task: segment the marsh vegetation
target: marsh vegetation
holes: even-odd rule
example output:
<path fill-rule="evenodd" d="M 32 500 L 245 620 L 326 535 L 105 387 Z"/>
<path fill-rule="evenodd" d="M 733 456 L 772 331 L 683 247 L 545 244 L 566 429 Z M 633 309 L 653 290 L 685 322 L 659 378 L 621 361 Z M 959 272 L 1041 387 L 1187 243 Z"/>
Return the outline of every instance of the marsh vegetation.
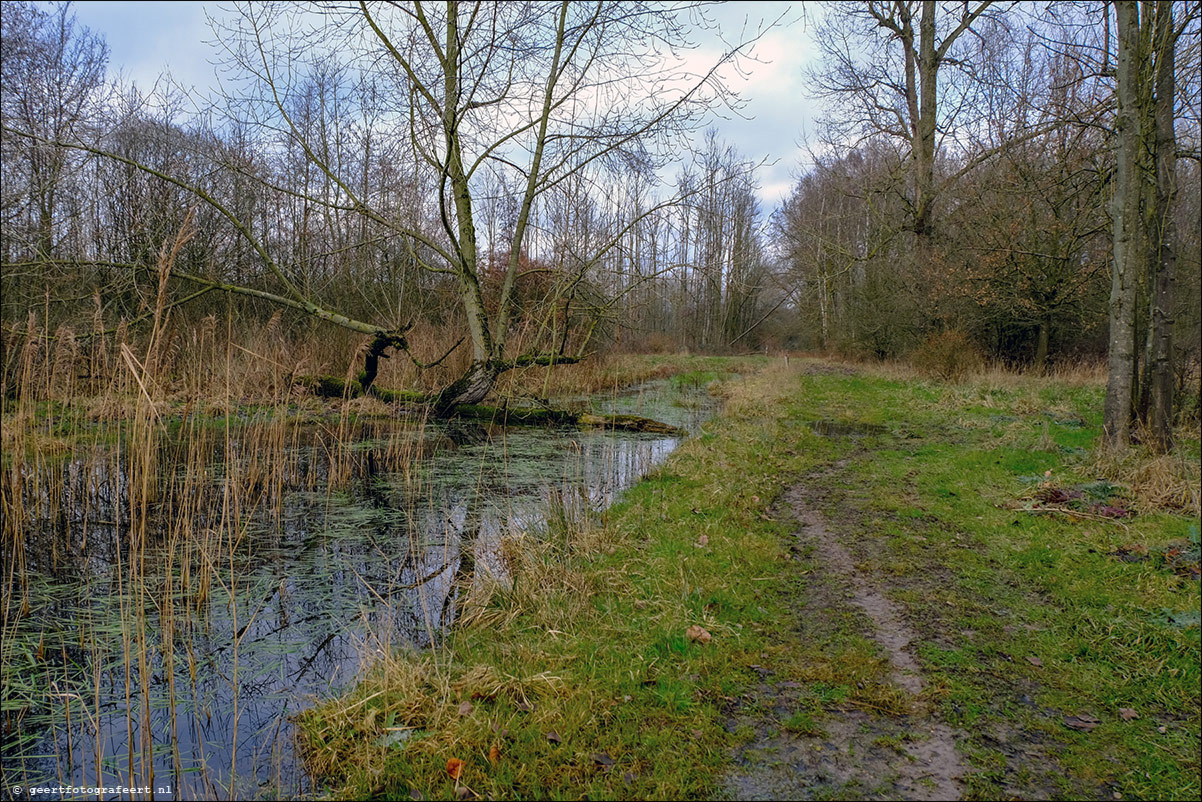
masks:
<path fill-rule="evenodd" d="M 422 412 L 312 400 L 303 416 L 292 401 L 255 407 L 163 402 L 141 397 L 131 417 L 93 417 L 70 405 L 19 399 L 7 421 L 3 502 L 5 550 L 4 670 L 5 776 L 28 785 L 86 784 L 171 787 L 184 799 L 303 792 L 311 787 L 295 755 L 292 716 L 320 697 L 351 685 L 374 660 L 395 650 L 435 646 L 461 614 L 459 602 L 481 584 L 510 581 L 503 545 L 510 537 L 552 533 L 556 523 L 590 519 L 673 449 L 680 436 L 492 424 L 472 419 L 428 420 Z M 715 406 L 703 387 L 657 378 L 630 388 L 573 399 L 591 411 L 651 414 L 693 431 Z M 153 377 L 139 372 L 137 385 L 156 386 Z"/>
<path fill-rule="evenodd" d="M 103 35 L 78 24 L 71 6 L 4 0 L 0 57 L 0 583 L 0 780 L 5 787 L 116 784 L 179 798 L 315 796 L 679 798 L 732 793 L 896 798 L 931 794 L 995 797 L 1198 797 L 1198 420 L 1202 416 L 1201 5 L 1187 2 L 874 2 L 809 5 L 799 17 L 733 21 L 740 6 L 649 2 L 242 3 L 212 12 L 205 38 L 218 81 L 187 91 L 165 76 L 148 90 L 114 67 Z M 780 147 L 808 131 L 795 176 L 770 183 L 773 155 L 743 153 L 709 124 L 741 118 L 764 79 L 773 50 L 814 54 L 803 79 L 821 113 L 770 133 Z"/>

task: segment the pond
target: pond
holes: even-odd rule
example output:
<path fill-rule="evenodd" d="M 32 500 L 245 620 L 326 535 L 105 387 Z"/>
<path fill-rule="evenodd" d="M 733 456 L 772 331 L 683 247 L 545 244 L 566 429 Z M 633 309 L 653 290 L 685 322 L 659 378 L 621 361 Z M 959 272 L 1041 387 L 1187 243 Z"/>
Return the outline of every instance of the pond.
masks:
<path fill-rule="evenodd" d="M 35 794 L 35 798 L 97 798 L 88 788 L 102 785 L 105 799 L 130 798 L 121 788 L 149 788 L 157 799 L 292 797 L 312 790 L 295 750 L 291 715 L 353 682 L 376 657 L 399 647 L 429 648 L 455 620 L 457 598 L 483 573 L 504 575 L 500 541 L 514 532 L 546 532 L 547 516 L 589 517 L 673 451 L 680 438 L 605 431 L 491 427 L 456 421 L 433 423 L 398 418 L 314 425 L 278 420 L 130 436 L 114 446 L 82 449 L 62 459 L 22 466 L 5 485 L 5 551 L 3 631 L 3 787 L 69 787 Z M 660 381 L 591 404 L 597 411 L 642 414 L 695 432 L 715 407 L 705 390 Z"/>

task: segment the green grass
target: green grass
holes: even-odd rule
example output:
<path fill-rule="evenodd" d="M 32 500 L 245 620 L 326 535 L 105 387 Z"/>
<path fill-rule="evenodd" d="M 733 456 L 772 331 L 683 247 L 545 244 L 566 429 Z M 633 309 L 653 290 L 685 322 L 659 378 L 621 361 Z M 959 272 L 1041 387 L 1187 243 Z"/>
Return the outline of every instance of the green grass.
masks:
<path fill-rule="evenodd" d="M 386 795 L 408 795 L 413 788 L 430 798 L 453 796 L 455 784 L 445 770 L 451 757 L 467 762 L 459 781 L 484 797 L 629 798 L 706 795 L 718 784 L 728 758 L 723 704 L 755 675 L 747 666 L 762 663 L 764 649 L 778 648 L 767 634 L 788 612 L 773 579 L 780 562 L 783 525 L 762 515 L 787 478 L 813 462 L 814 456 L 785 455 L 782 425 L 773 411 L 789 388 L 760 377 L 759 399 L 732 401 L 722 425 L 682 447 L 669 464 L 630 490 L 620 504 L 607 512 L 604 527 L 579 530 L 570 549 L 523 544 L 516 587 L 501 589 L 464 614 L 478 622 L 455 630 L 442 648 L 382 665 L 353 693 L 308 712 L 302 719 L 310 764 L 328 772 L 341 796 L 356 796 L 382 788 Z M 381 747 L 378 724 L 391 712 L 395 720 L 426 732 L 405 741 L 404 748 Z M 696 624 L 713 635 L 709 644 L 690 640 L 686 630 Z M 471 715 L 458 716 L 459 705 L 475 696 Z M 607 769 L 592 758 L 604 752 L 616 763 Z M 366 709 L 382 710 L 369 727 L 363 724 Z M 494 745 L 500 753 L 495 765 L 488 758 Z M 561 742 L 547 740 L 553 730 Z"/>
<path fill-rule="evenodd" d="M 453 797 L 458 783 L 487 798 L 674 798 L 710 796 L 722 788 L 734 747 L 754 735 L 735 713 L 755 707 L 763 672 L 797 685 L 779 727 L 802 736 L 822 733 L 824 720 L 850 707 L 891 716 L 931 710 L 962 732 L 970 797 L 1193 798 L 1199 790 L 1199 629 L 1187 617 L 1199 608 L 1198 581 L 1177 576 L 1154 560 L 1127 563 L 1111 555 L 1122 545 L 1154 550 L 1187 537 L 1196 512 L 1141 509 L 1137 517 L 1116 521 L 1031 512 L 1020 501 L 1035 480 L 1081 487 L 1098 479 L 1090 454 L 1100 430 L 1101 388 L 1021 377 L 947 385 L 882 373 L 796 365 L 791 370 L 769 369 L 725 384 L 726 412 L 592 526 L 580 526 L 554 549 L 523 537 L 507 553 L 518 581 L 472 595 L 460 626 L 434 651 L 389 658 L 344 697 L 325 702 L 300 717 L 306 758 L 336 796 Z M 814 556 L 791 548 L 791 525 L 777 501 L 781 491 L 804 476 L 821 501 L 821 511 L 864 569 L 902 606 L 919 639 L 912 647 L 924 669 L 927 692 L 918 710 L 888 682 L 889 666 L 856 607 L 821 596 Z M 813 420 L 880 426 L 853 437 L 817 434 Z M 1093 716 L 1100 723 L 1089 733 L 1069 729 L 1066 716 Z M 708 644 L 690 640 L 686 630 L 696 624 L 713 635 Z M 457 784 L 446 772 L 452 757 L 466 764 Z"/>
<path fill-rule="evenodd" d="M 853 459 L 825 513 L 864 535 L 851 543 L 863 570 L 888 577 L 921 637 L 917 651 L 943 717 L 970 735 L 969 753 L 980 772 L 969 785 L 973 797 L 1034 796 L 1055 785 L 1067 796 L 1094 796 L 1101 787 L 1131 798 L 1192 798 L 1199 791 L 1199 628 L 1176 626 L 1158 611 L 1188 612 L 1199 608 L 1198 582 L 1169 573 L 1151 561 L 1128 564 L 1110 555 L 1121 546 L 1135 544 L 1151 550 L 1182 538 L 1197 510 L 1149 512 L 1124 521 L 1029 513 L 1016 503 L 1035 476 L 1050 484 L 1099 492 L 1089 454 L 1100 433 L 1101 389 L 1016 378 L 1014 389 L 993 395 L 988 406 L 967 406 L 964 401 L 983 392 L 970 382 L 958 388 L 815 375 L 802 380 L 808 407 L 841 407 L 846 415 L 879 421 L 894 433 L 865 445 L 870 457 Z M 1037 743 L 1050 762 L 1042 767 L 992 745 L 1000 741 Z M 1090 733 L 1070 730 L 1064 718 L 1087 714 L 1101 721 Z M 1134 710 L 1138 718 L 1124 721 L 1119 708 Z M 1189 460 L 1183 457 L 1183 475 L 1190 481 Z"/>

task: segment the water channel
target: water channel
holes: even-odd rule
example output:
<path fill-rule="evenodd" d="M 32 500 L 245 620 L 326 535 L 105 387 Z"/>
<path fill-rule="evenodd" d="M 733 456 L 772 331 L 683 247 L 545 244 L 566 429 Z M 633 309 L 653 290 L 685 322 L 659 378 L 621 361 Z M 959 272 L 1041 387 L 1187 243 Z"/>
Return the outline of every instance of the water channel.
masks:
<path fill-rule="evenodd" d="M 375 419 L 329 437 L 328 427 L 289 424 L 276 436 L 286 469 L 261 466 L 264 439 L 226 433 L 203 467 L 168 483 L 172 494 L 140 503 L 135 472 L 117 444 L 103 457 L 76 455 L 51 470 L 42 498 L 25 499 L 31 529 L 21 549 L 6 548 L 3 672 L 3 789 L 70 786 L 86 792 L 35 793 L 34 798 L 98 798 L 87 787 L 148 787 L 160 799 L 291 797 L 313 790 L 295 753 L 291 715 L 354 681 L 376 656 L 400 647 L 429 648 L 453 621 L 465 578 L 505 573 L 497 548 L 507 534 L 544 532 L 548 510 L 583 516 L 600 510 L 677 447 L 680 438 L 607 431 L 513 427 Z M 705 390 L 659 381 L 591 404 L 599 411 L 642 414 L 695 432 L 715 407 Z M 239 477 L 262 471 L 231 501 L 230 461 L 238 463 Z M 146 521 L 141 551 L 129 546 L 139 509 Z M 171 457 L 162 457 L 159 471 L 172 472 Z M 130 798 L 127 793 L 101 793 L 103 799 Z"/>

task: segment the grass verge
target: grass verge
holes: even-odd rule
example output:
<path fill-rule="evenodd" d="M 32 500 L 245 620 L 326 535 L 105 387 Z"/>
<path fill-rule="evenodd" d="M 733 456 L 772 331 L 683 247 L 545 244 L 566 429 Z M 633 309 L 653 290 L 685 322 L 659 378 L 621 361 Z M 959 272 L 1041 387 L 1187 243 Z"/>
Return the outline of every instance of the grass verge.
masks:
<path fill-rule="evenodd" d="M 338 797 L 373 793 L 407 796 L 415 789 L 428 798 L 452 797 L 460 786 L 481 797 L 590 798 L 654 798 L 707 795 L 718 783 L 728 761 L 724 706 L 750 682 L 772 641 L 766 634 L 784 612 L 775 589 L 784 527 L 765 513 L 785 480 L 815 459 L 788 446 L 779 409 L 792 387 L 771 372 L 729 382 L 731 396 L 721 423 L 683 446 L 666 465 L 630 490 L 598 526 L 574 526 L 562 537 L 514 539 L 505 549 L 515 580 L 475 594 L 464 604 L 463 622 L 437 651 L 389 658 L 347 695 L 311 710 L 301 718 L 309 765 L 335 782 Z"/>
<path fill-rule="evenodd" d="M 1161 556 L 1186 547 L 1198 516 L 1187 489 L 1197 483 L 1197 439 L 1190 440 L 1159 482 L 1186 486 L 1160 495 L 1123 479 L 1125 467 L 1093 460 L 1102 397 L 1094 383 L 994 376 L 953 386 L 809 362 L 788 371 L 775 366 L 725 383 L 726 411 L 593 525 L 563 520 L 552 538 L 513 537 L 503 549 L 513 579 L 475 587 L 463 607 L 461 624 L 433 652 L 387 655 L 355 688 L 299 717 L 306 761 L 337 797 L 629 798 L 707 797 L 725 785 L 733 746 L 752 737 L 733 725 L 731 710 L 778 703 L 755 692 L 766 674 L 795 688 L 785 709 L 769 711 L 787 732 L 821 733 L 824 720 L 852 707 L 885 716 L 915 712 L 887 681 L 890 667 L 854 610 L 836 603 L 809 610 L 808 581 L 823 567 L 790 549 L 792 525 L 774 505 L 782 489 L 807 475 L 824 514 L 866 573 L 902 606 L 920 638 L 912 646 L 927 676 L 927 707 L 962 731 L 968 796 L 1193 798 L 1198 790 L 1199 690 L 1198 582 Z M 1168 510 L 1162 498 L 1186 501 Z"/>

